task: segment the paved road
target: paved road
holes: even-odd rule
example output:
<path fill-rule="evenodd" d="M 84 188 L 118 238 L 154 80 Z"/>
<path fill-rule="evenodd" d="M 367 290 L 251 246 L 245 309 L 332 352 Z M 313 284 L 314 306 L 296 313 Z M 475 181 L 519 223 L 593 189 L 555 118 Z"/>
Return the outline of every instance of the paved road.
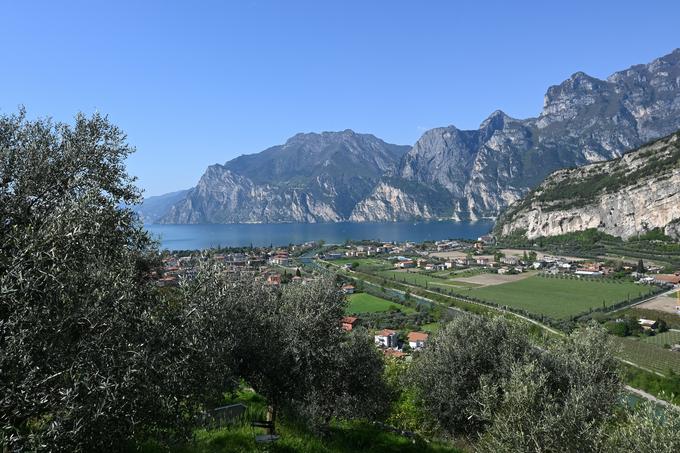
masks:
<path fill-rule="evenodd" d="M 664 407 L 672 409 L 680 412 L 680 407 L 664 400 L 659 399 L 652 395 L 642 390 L 626 385 L 625 389 L 631 393 L 639 397 L 646 399 Z"/>

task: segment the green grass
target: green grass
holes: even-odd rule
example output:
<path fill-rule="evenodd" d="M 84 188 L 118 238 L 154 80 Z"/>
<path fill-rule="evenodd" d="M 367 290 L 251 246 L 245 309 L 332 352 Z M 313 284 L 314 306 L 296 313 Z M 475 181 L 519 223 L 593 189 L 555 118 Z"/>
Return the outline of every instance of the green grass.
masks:
<path fill-rule="evenodd" d="M 375 267 L 377 266 L 390 267 L 391 263 L 379 258 L 364 258 L 352 257 L 343 258 L 329 261 L 334 264 L 340 266 L 347 264 L 359 263 L 359 267 Z"/>
<path fill-rule="evenodd" d="M 678 297 L 678 293 L 679 295 L 680 291 L 678 291 L 671 293 L 667 294 L 667 297 L 673 298 L 677 299 Z"/>
<path fill-rule="evenodd" d="M 425 324 L 420 327 L 422 331 L 423 331 L 431 333 L 437 332 L 441 327 L 441 323 L 439 322 L 435 322 L 431 323 Z"/>
<path fill-rule="evenodd" d="M 669 370 L 673 370 L 676 373 L 680 373 L 680 353 L 667 350 L 636 338 L 616 338 L 617 344 L 621 345 L 620 357 L 650 370 L 667 375 Z"/>
<path fill-rule="evenodd" d="M 667 344 L 667 345 L 680 344 L 680 331 L 666 331 L 666 332 L 655 334 L 657 335 L 646 337 L 641 337 L 639 341 L 642 341 L 646 343 L 655 345 L 661 347 Z"/>
<path fill-rule="evenodd" d="M 210 429 L 197 428 L 194 432 L 193 439 L 184 443 L 167 445 L 151 440 L 140 443 L 134 450 L 144 453 L 223 453 L 257 452 L 342 453 L 358 452 L 449 453 L 460 452 L 451 444 L 435 441 L 426 441 L 422 439 L 412 439 L 382 430 L 378 427 L 363 421 L 344 422 L 340 421 L 331 422 L 327 436 L 322 437 L 312 432 L 300 423 L 285 416 L 279 417 L 276 424 L 276 430 L 280 438 L 277 442 L 266 444 L 259 444 L 254 440 L 257 435 L 266 434 L 263 429 L 250 427 L 250 421 L 264 419 L 266 408 L 266 401 L 259 395 L 249 390 L 242 389 L 232 398 L 226 398 L 225 403 L 241 402 L 247 406 L 246 416 L 231 425 Z"/>
<path fill-rule="evenodd" d="M 387 279 L 398 283 L 402 283 L 424 287 L 436 286 L 442 288 L 452 289 L 459 288 L 468 288 L 481 286 L 473 283 L 463 282 L 437 277 L 433 274 L 421 272 L 417 270 L 410 269 L 406 271 L 385 270 L 374 273 L 377 275 Z"/>
<path fill-rule="evenodd" d="M 498 304 L 523 309 L 529 312 L 545 315 L 555 319 L 565 319 L 593 308 L 601 308 L 604 301 L 607 306 L 638 296 L 643 289 L 639 286 L 629 282 L 621 283 L 605 281 L 593 281 L 572 279 L 550 278 L 534 276 L 528 278 L 508 283 L 473 289 L 465 294 Z"/>
<path fill-rule="evenodd" d="M 278 432 L 281 437 L 278 441 L 268 444 L 256 444 L 255 436 L 264 432 L 245 426 L 208 430 L 200 430 L 195 433 L 195 440 L 188 444 L 172 448 L 148 447 L 142 449 L 143 453 L 160 452 L 193 453 L 229 453 L 252 452 L 342 453 L 359 452 L 375 453 L 382 452 L 413 453 L 419 452 L 430 453 L 451 453 L 459 451 L 451 445 L 437 442 L 413 441 L 405 437 L 382 431 L 367 423 L 334 423 L 329 433 L 324 439 L 299 428 L 281 423 Z"/>
<path fill-rule="evenodd" d="M 346 309 L 346 313 L 353 314 L 383 312 L 396 309 L 405 313 L 412 313 L 416 311 L 414 309 L 388 300 L 377 297 L 367 293 L 358 293 L 348 296 L 349 304 Z"/>

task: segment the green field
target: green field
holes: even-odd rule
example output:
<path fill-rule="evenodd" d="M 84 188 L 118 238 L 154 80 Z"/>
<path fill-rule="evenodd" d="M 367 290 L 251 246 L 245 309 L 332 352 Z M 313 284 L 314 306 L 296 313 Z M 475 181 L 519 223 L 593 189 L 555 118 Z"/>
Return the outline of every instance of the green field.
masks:
<path fill-rule="evenodd" d="M 346 314 L 372 313 L 388 311 L 395 308 L 406 313 L 412 313 L 416 311 L 409 307 L 404 306 L 388 300 L 377 297 L 367 293 L 358 293 L 348 296 L 349 304 L 346 310 Z"/>
<path fill-rule="evenodd" d="M 621 345 L 620 357 L 638 365 L 666 375 L 671 368 L 675 373 L 680 373 L 680 353 L 664 349 L 663 348 L 635 338 L 616 338 L 617 343 Z"/>
<path fill-rule="evenodd" d="M 343 258 L 334 260 L 330 260 L 329 262 L 339 266 L 343 265 L 348 264 L 358 263 L 360 267 L 373 267 L 377 266 L 386 267 L 391 266 L 391 264 L 383 259 L 375 258 L 364 258 L 352 257 Z"/>
<path fill-rule="evenodd" d="M 678 298 L 678 293 L 680 293 L 680 291 L 677 291 L 669 294 L 667 294 L 667 297 L 674 298 Z"/>
<path fill-rule="evenodd" d="M 443 325 L 439 322 L 435 322 L 431 323 L 425 324 L 420 327 L 421 330 L 425 332 L 432 333 L 437 332 L 442 326 Z"/>
<path fill-rule="evenodd" d="M 662 347 L 667 344 L 667 345 L 680 344 L 680 331 L 666 331 L 666 332 L 655 334 L 657 335 L 646 337 L 641 337 L 640 340 L 649 344 L 653 344 L 657 346 Z"/>
<path fill-rule="evenodd" d="M 525 279 L 503 284 L 483 287 L 470 290 L 466 295 L 473 296 L 483 300 L 522 309 L 534 313 L 541 314 L 558 319 L 563 319 L 587 311 L 591 308 L 602 308 L 603 302 L 608 306 L 638 296 L 641 291 L 640 286 L 628 282 L 620 283 L 605 281 L 595 281 L 571 279 L 550 278 L 534 276 Z"/>
<path fill-rule="evenodd" d="M 374 273 L 391 281 L 425 287 L 435 286 L 447 289 L 455 289 L 476 287 L 481 286 L 471 283 L 463 282 L 442 278 L 438 278 L 432 274 L 421 272 L 417 270 L 402 271 L 386 270 Z"/>

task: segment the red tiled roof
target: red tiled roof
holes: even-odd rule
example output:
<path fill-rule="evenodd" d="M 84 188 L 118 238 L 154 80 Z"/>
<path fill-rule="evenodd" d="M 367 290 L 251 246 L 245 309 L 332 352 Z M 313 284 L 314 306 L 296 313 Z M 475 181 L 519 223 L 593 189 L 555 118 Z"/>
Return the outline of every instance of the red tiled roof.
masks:
<path fill-rule="evenodd" d="M 679 284 L 680 282 L 680 276 L 679 276 L 672 274 L 660 274 L 653 276 L 656 280 L 674 284 Z"/>
<path fill-rule="evenodd" d="M 427 341 L 427 340 L 429 336 L 427 333 L 423 332 L 410 332 L 407 337 L 409 341 Z"/>
<path fill-rule="evenodd" d="M 396 333 L 396 331 L 388 329 L 384 329 L 377 333 L 377 335 L 382 336 L 388 336 Z"/>

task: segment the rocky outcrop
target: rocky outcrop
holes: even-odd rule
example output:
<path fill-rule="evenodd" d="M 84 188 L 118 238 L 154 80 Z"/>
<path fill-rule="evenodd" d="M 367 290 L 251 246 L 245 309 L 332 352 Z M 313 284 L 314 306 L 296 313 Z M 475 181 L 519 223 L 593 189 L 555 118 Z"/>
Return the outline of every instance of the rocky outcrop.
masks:
<path fill-rule="evenodd" d="M 258 153 L 239 157 L 224 164 L 210 167 L 197 186 L 171 207 L 160 220 L 165 223 L 271 222 L 324 222 L 345 220 L 366 221 L 390 221 L 416 218 L 437 219 L 467 219 L 496 218 L 501 211 L 533 189 L 549 174 L 558 169 L 576 167 L 620 157 L 627 151 L 680 129 L 680 53 L 679 49 L 646 65 L 637 65 L 601 80 L 578 71 L 562 83 L 547 90 L 542 111 L 537 118 L 515 119 L 500 111 L 493 112 L 476 130 L 464 131 L 452 126 L 436 128 L 425 132 L 412 148 L 388 144 L 371 135 L 346 131 L 296 135 L 283 144 Z"/>
<path fill-rule="evenodd" d="M 543 236 L 550 236 L 581 231 L 594 228 L 612 235 L 627 238 L 657 228 L 663 229 L 668 236 L 679 237 L 678 219 L 680 219 L 680 132 L 644 146 L 617 159 L 578 168 L 555 172 L 525 198 L 510 207 L 501 217 L 496 227 L 497 232 L 503 236 L 519 232 L 524 234 L 530 239 Z"/>
<path fill-rule="evenodd" d="M 426 184 L 433 180 L 449 191 L 453 218 L 468 218 L 495 217 L 505 207 L 526 193 L 552 171 L 612 159 L 651 140 L 671 133 L 680 128 L 680 49 L 647 65 L 636 65 L 603 81 L 579 71 L 562 83 L 547 90 L 542 111 L 538 117 L 521 120 L 511 118 L 500 111 L 495 112 L 474 131 L 462 131 L 452 126 L 428 130 L 404 157 L 398 174 L 405 179 Z M 433 217 L 442 217 L 442 212 L 432 212 Z"/>
<path fill-rule="evenodd" d="M 394 187 L 385 182 L 381 182 L 374 190 L 371 195 L 357 204 L 353 210 L 349 219 L 351 221 L 361 222 L 380 221 L 403 221 L 413 219 L 431 219 L 434 217 L 431 208 L 425 203 L 421 203 L 398 187 Z"/>
<path fill-rule="evenodd" d="M 667 224 L 664 230 L 664 234 L 674 239 L 675 240 L 680 241 L 680 217 Z"/>
<path fill-rule="evenodd" d="M 173 205 L 162 219 L 161 223 L 217 223 L 336 222 L 349 218 L 356 204 L 370 193 L 383 176 L 394 172 L 401 157 L 410 147 L 387 144 L 371 135 L 359 134 L 347 130 L 340 132 L 327 132 L 320 134 L 297 134 L 282 145 L 271 148 L 257 154 L 242 156 L 222 165 L 213 165 L 208 168 L 195 188 L 191 189 L 184 198 Z"/>

